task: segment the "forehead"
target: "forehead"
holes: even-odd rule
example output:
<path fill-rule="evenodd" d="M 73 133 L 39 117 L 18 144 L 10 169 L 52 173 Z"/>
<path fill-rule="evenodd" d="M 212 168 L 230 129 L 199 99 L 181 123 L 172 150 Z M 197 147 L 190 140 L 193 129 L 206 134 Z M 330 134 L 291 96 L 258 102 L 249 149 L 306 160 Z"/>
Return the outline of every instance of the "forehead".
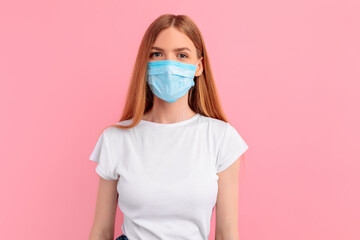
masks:
<path fill-rule="evenodd" d="M 153 45 L 153 47 L 158 47 L 163 49 L 166 51 L 171 51 L 177 48 L 181 48 L 185 47 L 190 48 L 191 52 L 195 52 L 195 47 L 193 43 L 188 36 L 174 28 L 171 27 L 160 32 L 157 37 Z"/>

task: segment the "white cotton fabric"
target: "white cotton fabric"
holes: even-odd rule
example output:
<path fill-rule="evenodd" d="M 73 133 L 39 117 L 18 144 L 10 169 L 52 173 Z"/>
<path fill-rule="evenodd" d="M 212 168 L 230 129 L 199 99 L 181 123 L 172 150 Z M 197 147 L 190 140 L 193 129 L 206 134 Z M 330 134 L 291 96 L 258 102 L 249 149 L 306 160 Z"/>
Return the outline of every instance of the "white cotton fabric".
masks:
<path fill-rule="evenodd" d="M 210 222 L 213 210 L 216 203 L 218 190 L 218 177 L 217 173 L 225 170 L 247 150 L 248 146 L 233 126 L 226 122 L 197 113 L 192 118 L 175 123 L 165 124 L 142 120 L 137 126 L 131 129 L 121 129 L 114 127 L 106 128 L 101 134 L 89 159 L 97 162 L 96 171 L 101 177 L 107 180 L 117 180 L 118 204 L 124 216 L 124 221 L 121 228 L 129 240 L 191 240 L 207 240 L 210 232 Z M 130 124 L 131 119 L 116 123 L 120 125 L 126 125 Z"/>

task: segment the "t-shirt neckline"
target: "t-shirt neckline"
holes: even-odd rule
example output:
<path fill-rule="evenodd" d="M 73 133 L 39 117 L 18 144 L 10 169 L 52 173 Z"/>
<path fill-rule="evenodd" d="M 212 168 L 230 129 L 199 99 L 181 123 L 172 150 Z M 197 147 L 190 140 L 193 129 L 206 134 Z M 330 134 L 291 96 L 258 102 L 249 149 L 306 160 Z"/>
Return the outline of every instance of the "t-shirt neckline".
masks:
<path fill-rule="evenodd" d="M 140 122 L 149 125 L 163 127 L 169 127 L 182 126 L 187 124 L 197 119 L 200 115 L 201 114 L 197 113 L 195 115 L 188 119 L 181 121 L 173 123 L 158 123 L 146 120 L 140 120 Z"/>

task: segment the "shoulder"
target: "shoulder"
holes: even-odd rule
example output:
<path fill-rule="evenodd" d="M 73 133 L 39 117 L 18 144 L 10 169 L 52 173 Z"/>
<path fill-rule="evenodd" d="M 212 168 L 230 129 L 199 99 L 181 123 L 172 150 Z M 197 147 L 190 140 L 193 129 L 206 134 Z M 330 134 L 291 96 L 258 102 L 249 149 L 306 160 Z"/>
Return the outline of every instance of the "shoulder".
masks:
<path fill-rule="evenodd" d="M 214 131 L 221 132 L 225 131 L 228 125 L 230 125 L 229 123 L 222 120 L 206 116 L 202 115 L 201 118 L 201 122 L 206 125 Z"/>
<path fill-rule="evenodd" d="M 125 120 L 116 123 L 103 129 L 102 134 L 109 142 L 118 141 L 124 138 L 133 128 L 128 129 L 124 129 L 116 126 L 123 125 L 129 125 L 131 120 Z"/>
<path fill-rule="evenodd" d="M 231 141 L 236 141 L 241 142 L 242 140 L 241 136 L 237 130 L 233 125 L 228 122 L 214 118 L 203 116 L 202 115 L 202 120 L 203 124 L 205 124 L 208 129 L 206 130 L 213 132 L 215 137 L 216 138 L 221 142 L 228 141 L 233 142 Z"/>
<path fill-rule="evenodd" d="M 201 121 L 205 123 L 212 124 L 214 126 L 219 127 L 224 126 L 228 123 L 224 121 L 216 118 L 208 117 L 210 116 L 201 115 Z"/>

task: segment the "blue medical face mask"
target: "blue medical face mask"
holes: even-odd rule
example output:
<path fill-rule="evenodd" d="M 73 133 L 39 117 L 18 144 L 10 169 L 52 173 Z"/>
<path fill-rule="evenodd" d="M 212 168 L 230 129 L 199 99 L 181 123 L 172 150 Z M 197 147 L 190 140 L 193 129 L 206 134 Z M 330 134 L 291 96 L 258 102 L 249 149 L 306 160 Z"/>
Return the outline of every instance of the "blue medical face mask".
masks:
<path fill-rule="evenodd" d="M 170 103 L 174 102 L 185 95 L 191 87 L 195 85 L 194 80 L 197 65 L 182 63 L 177 61 L 169 60 L 164 60 L 160 61 L 156 61 L 148 62 L 147 69 L 147 74 L 146 79 L 153 93 L 158 97 Z"/>

